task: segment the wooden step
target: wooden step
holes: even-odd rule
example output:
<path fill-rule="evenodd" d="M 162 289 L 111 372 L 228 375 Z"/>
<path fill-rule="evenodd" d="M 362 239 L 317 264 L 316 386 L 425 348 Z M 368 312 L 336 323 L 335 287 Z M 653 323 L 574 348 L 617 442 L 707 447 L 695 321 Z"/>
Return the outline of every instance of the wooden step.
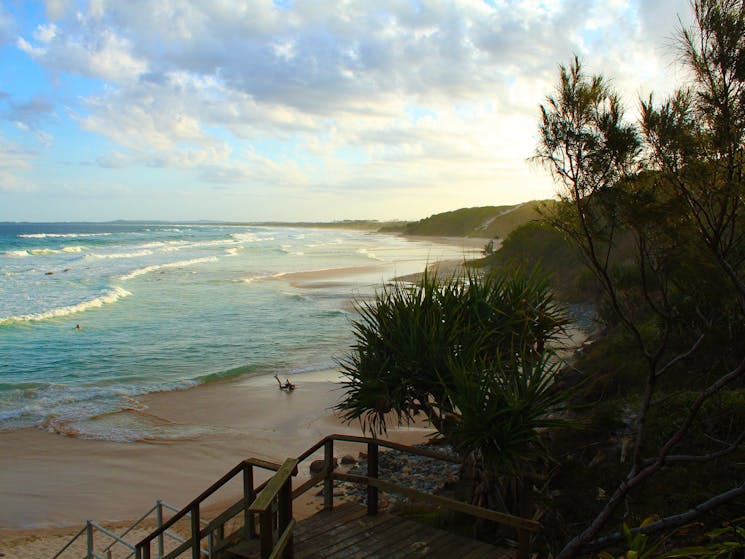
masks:
<path fill-rule="evenodd" d="M 226 550 L 226 559 L 259 559 L 260 555 L 260 545 L 258 539 L 252 539 L 250 540 L 243 540 L 239 543 L 231 547 Z"/>

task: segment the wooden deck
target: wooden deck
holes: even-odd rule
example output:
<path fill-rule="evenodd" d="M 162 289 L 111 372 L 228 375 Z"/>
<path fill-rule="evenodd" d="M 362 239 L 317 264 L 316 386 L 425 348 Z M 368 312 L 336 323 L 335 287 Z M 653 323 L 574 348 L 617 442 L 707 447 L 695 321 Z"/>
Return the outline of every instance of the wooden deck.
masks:
<path fill-rule="evenodd" d="M 442 559 L 514 559 L 514 553 L 494 546 L 459 536 L 406 519 L 386 513 L 379 513 L 375 516 L 367 516 L 365 507 L 356 503 L 346 503 L 328 511 L 322 511 L 298 523 L 295 529 L 295 559 L 388 559 L 422 557 Z M 234 548 L 236 557 L 259 557 L 255 547 L 243 546 L 240 551 Z"/>

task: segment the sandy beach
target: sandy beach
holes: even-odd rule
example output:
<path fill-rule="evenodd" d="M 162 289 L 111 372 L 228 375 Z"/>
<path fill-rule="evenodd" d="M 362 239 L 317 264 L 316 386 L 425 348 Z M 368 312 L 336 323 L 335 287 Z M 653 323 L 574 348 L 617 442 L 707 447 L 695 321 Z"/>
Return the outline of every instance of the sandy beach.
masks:
<path fill-rule="evenodd" d="M 57 423 L 46 429 L 30 428 L 0 432 L 0 558 L 51 558 L 90 519 L 117 530 L 125 527 L 161 500 L 179 509 L 244 458 L 255 457 L 281 463 L 285 458 L 296 456 L 330 433 L 362 434 L 357 424 L 344 424 L 332 411 L 342 395 L 338 371 L 329 370 L 295 374 L 291 377 L 297 388 L 292 392 L 280 391 L 272 375 L 247 376 L 227 381 L 210 382 L 185 390 L 155 393 L 137 397 L 132 409 L 93 418 L 86 427 L 86 433 L 146 425 L 145 431 L 158 434 L 150 440 L 123 442 L 79 438 L 73 428 Z M 286 274 L 282 279 L 297 287 L 311 289 L 335 282 L 380 281 L 380 266 L 368 266 Z M 431 431 L 421 426 L 388 431 L 387 438 L 411 444 L 426 440 Z M 322 505 L 311 491 L 295 503 L 296 516 L 309 515 Z M 483 239 L 435 239 L 462 247 L 464 255 L 483 245 Z M 211 504 L 216 509 L 239 495 L 238 486 L 220 493 Z M 339 457 L 346 453 L 356 456 L 362 446 L 338 444 L 335 453 Z M 463 260 L 432 265 L 450 271 L 462 266 Z M 308 477 L 308 460 L 299 473 L 297 483 Z M 143 530 L 131 538 L 135 542 L 147 532 Z"/>
<path fill-rule="evenodd" d="M 195 437 L 169 441 L 124 443 L 79 439 L 34 429 L 0 433 L 0 493 L 2 500 L 0 511 L 0 552 L 7 557 L 51 557 L 89 518 L 110 526 L 125 526 L 161 499 L 180 508 L 245 457 L 256 457 L 278 462 L 298 454 L 329 433 L 360 433 L 358 425 L 344 425 L 331 411 L 341 395 L 336 371 L 324 371 L 295 375 L 296 391 L 280 391 L 273 377 L 257 377 L 199 386 L 188 390 L 155 394 L 141 398 L 146 407 L 141 413 L 150 421 L 187 428 L 192 427 L 201 434 Z M 430 431 L 419 428 L 403 428 L 389 432 L 389 438 L 409 443 L 421 442 Z M 320 503 L 308 498 L 296 505 L 299 515 L 312 513 Z M 334 454 L 357 453 L 363 447 L 339 444 Z M 299 474 L 300 479 L 308 476 L 307 461 Z M 232 498 L 228 491 L 217 498 L 226 501 Z"/>

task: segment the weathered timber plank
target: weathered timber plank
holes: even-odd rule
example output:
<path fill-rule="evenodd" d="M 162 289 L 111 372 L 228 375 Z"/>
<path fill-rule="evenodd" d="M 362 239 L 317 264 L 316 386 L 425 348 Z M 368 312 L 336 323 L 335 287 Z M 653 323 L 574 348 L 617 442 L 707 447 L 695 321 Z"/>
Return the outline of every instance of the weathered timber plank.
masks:
<path fill-rule="evenodd" d="M 247 558 L 257 558 L 260 556 L 259 541 L 255 539 L 253 540 L 244 540 L 237 544 L 227 549 L 227 552 L 231 554 L 235 557 Z"/>
<path fill-rule="evenodd" d="M 340 524 L 347 523 L 366 516 L 366 511 L 363 507 L 354 503 L 350 503 L 351 506 L 342 506 L 337 508 L 332 511 L 322 511 L 309 518 L 299 522 L 295 532 L 296 538 L 296 542 L 301 542 L 307 539 L 314 538 L 329 531 Z"/>
<path fill-rule="evenodd" d="M 384 517 L 364 518 L 356 520 L 342 529 L 327 532 L 320 537 L 304 541 L 300 556 L 315 556 L 320 553 L 320 556 L 325 557 L 332 555 L 361 541 L 365 541 L 373 534 L 375 530 L 382 529 L 380 525 L 393 522 L 390 518 Z"/>
<path fill-rule="evenodd" d="M 477 541 L 457 536 L 453 536 L 430 548 L 430 552 L 423 556 L 432 559 L 450 559 L 453 557 L 460 557 L 464 554 L 481 547 L 482 543 Z"/>
<path fill-rule="evenodd" d="M 353 553 L 347 549 L 362 545 L 377 530 L 386 530 L 385 524 L 395 525 L 396 519 L 390 516 L 379 515 L 375 517 L 365 517 L 346 524 L 325 532 L 322 536 L 304 541 L 302 548 L 297 548 L 296 558 L 327 558 L 343 551 L 339 556 L 344 558 Z"/>
<path fill-rule="evenodd" d="M 400 545 L 405 545 L 405 542 L 416 536 L 419 528 L 415 522 L 400 522 L 400 521 L 384 531 L 378 529 L 365 541 L 365 549 L 359 552 L 349 556 L 349 559 L 369 559 L 382 556 L 387 557 L 391 550 L 396 548 Z"/>
<path fill-rule="evenodd" d="M 444 531 L 410 520 L 399 519 L 406 522 L 410 522 L 417 527 L 416 531 L 403 538 L 396 544 L 395 548 L 391 549 L 388 554 L 380 557 L 395 559 L 406 559 L 410 557 L 421 557 L 430 552 L 432 548 L 441 545 L 441 543 L 446 541 L 453 536 Z"/>
<path fill-rule="evenodd" d="M 367 516 L 364 507 L 356 503 L 346 503 L 331 511 L 323 511 L 297 524 L 295 542 L 296 559 L 404 559 L 426 557 L 433 559 L 450 559 L 454 557 L 461 559 L 512 559 L 512 555 L 505 551 L 485 543 L 449 533 L 414 521 L 383 513 L 373 517 Z"/>

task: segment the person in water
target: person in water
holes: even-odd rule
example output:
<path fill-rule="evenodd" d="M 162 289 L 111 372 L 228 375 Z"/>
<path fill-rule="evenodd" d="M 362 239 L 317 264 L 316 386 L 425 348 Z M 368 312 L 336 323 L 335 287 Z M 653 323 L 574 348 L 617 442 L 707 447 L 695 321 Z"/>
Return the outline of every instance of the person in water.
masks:
<path fill-rule="evenodd" d="M 280 390 L 286 390 L 290 391 L 295 389 L 295 385 L 288 380 L 290 379 L 286 379 L 284 385 L 276 374 L 274 377 L 277 381 L 279 385 Z"/>

